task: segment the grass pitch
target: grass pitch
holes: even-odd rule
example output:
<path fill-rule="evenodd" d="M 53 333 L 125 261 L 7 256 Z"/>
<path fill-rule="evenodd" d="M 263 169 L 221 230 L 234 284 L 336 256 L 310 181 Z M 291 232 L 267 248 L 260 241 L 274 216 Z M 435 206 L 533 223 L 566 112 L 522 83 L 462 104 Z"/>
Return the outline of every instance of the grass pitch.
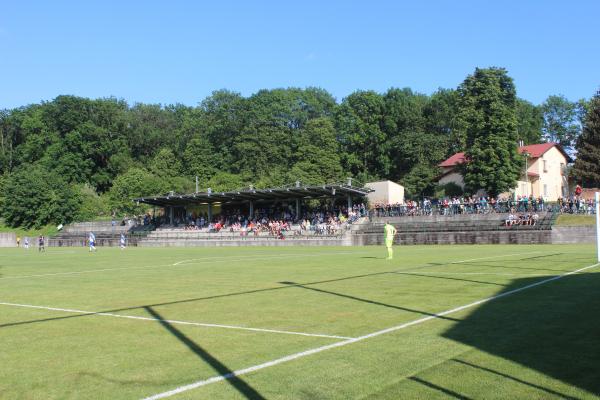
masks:
<path fill-rule="evenodd" d="M 5 399 L 362 399 L 503 399 L 600 398 L 600 265 L 538 285 L 533 284 L 596 264 L 593 246 L 553 245 L 493 246 L 425 246 L 397 247 L 394 261 L 386 261 L 383 247 L 329 248 L 219 248 L 101 249 L 92 254 L 81 248 L 50 249 L 46 254 L 19 249 L 0 251 L 0 398 Z M 472 304 L 505 293 L 497 299 Z M 470 307 L 444 313 L 465 305 Z"/>

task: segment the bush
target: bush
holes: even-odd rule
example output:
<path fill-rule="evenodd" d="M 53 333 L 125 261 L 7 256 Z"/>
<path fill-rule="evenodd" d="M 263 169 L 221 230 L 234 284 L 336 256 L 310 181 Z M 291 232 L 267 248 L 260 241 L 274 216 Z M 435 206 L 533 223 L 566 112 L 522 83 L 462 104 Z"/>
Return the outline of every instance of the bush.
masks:
<path fill-rule="evenodd" d="M 63 224 L 71 222 L 79 211 L 81 204 L 81 199 L 78 192 L 61 177 L 57 174 L 38 165 L 23 168 L 9 176 L 4 183 L 3 193 L 4 201 L 2 209 L 2 215 L 9 226 L 14 227 L 37 228 L 49 224 Z"/>
<path fill-rule="evenodd" d="M 109 192 L 109 200 L 111 209 L 119 213 L 132 214 L 143 214 L 149 207 L 143 204 L 137 204 L 132 200 L 135 198 L 154 195 L 161 195 L 169 190 L 167 183 L 162 179 L 141 168 L 131 168 L 125 173 L 119 176 L 114 180 L 113 185 Z"/>
<path fill-rule="evenodd" d="M 81 205 L 75 217 L 75 220 L 80 221 L 87 221 L 92 220 L 100 216 L 110 215 L 110 206 L 107 196 L 99 196 L 96 192 L 94 188 L 86 184 L 76 186 L 76 189 L 81 200 Z"/>

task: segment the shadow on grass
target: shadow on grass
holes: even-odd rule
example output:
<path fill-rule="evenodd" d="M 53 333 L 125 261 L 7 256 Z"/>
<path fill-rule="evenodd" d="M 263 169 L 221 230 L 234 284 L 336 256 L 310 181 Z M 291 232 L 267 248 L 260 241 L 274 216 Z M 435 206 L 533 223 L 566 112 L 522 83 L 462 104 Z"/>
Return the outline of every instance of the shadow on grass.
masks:
<path fill-rule="evenodd" d="M 408 378 L 408 379 L 418 383 L 436 391 L 443 393 L 448 396 L 456 399 L 465 400 L 471 400 L 470 398 L 462 395 L 458 393 L 442 387 L 440 386 L 424 380 L 420 378 L 412 376 Z"/>
<path fill-rule="evenodd" d="M 491 268 L 502 269 L 512 269 L 543 272 L 544 273 L 554 273 L 559 274 L 564 272 L 568 272 L 571 270 L 565 269 L 538 268 L 530 267 L 525 267 L 502 264 L 504 265 L 497 265 L 485 263 L 475 262 L 462 262 L 456 265 L 479 267 Z M 442 265 L 448 265 L 446 264 L 439 264 Z"/>
<path fill-rule="evenodd" d="M 217 371 L 220 375 L 224 376 L 231 385 L 242 395 L 247 399 L 258 400 L 265 399 L 261 394 L 240 378 L 234 375 L 232 370 L 227 367 L 216 358 L 196 343 L 171 324 L 161 315 L 151 307 L 143 307 L 155 319 L 171 334 L 201 359 Z"/>
<path fill-rule="evenodd" d="M 340 293 L 306 286 L 302 284 L 298 284 L 293 282 L 286 281 L 279 283 L 290 285 L 290 287 L 295 287 L 313 291 L 325 294 L 332 295 L 356 301 L 375 305 L 418 314 L 428 316 L 434 316 L 437 318 L 453 321 L 457 321 L 456 319 L 449 317 L 442 316 L 438 316 L 433 313 L 394 305 L 392 305 L 358 297 Z"/>
<path fill-rule="evenodd" d="M 565 383 L 600 396 L 600 273 L 585 273 L 567 276 L 559 280 L 516 295 L 484 303 L 467 317 L 444 333 L 445 337 L 534 370 Z M 492 373 L 512 381 L 516 381 L 544 392 L 567 397 L 552 390 L 526 381 L 506 371 L 496 371 L 484 365 L 474 365 L 461 360 L 454 361 L 478 369 L 485 374 Z M 502 292 L 507 292 L 540 281 L 539 277 L 513 280 Z"/>
<path fill-rule="evenodd" d="M 577 398 L 565 395 L 565 394 L 556 391 L 519 378 L 513 376 L 502 372 L 478 365 L 465 361 L 457 359 L 451 359 L 451 361 L 467 366 L 495 375 L 500 376 L 509 380 L 534 388 L 552 395 L 560 397 L 569 400 L 577 400 Z"/>
<path fill-rule="evenodd" d="M 430 278 L 448 280 L 459 281 L 482 284 L 500 286 L 504 286 L 506 285 L 492 282 L 466 279 L 460 278 L 456 278 L 444 276 L 440 276 L 432 275 L 428 273 L 426 274 L 422 274 L 411 272 L 395 272 L 395 274 Z"/>
<path fill-rule="evenodd" d="M 149 307 L 155 307 L 172 305 L 230 297 L 266 292 L 289 289 L 290 285 L 280 286 L 258 289 L 228 293 L 210 296 L 200 297 L 163 302 L 144 305 L 140 305 L 122 308 L 72 315 L 31 320 L 0 324 L 0 328 L 23 325 L 34 323 L 52 321 L 89 316 L 101 313 L 113 313 L 134 310 Z M 344 277 L 326 280 L 303 283 L 303 285 L 310 285 L 348 280 L 374 276 L 390 274 L 395 271 L 385 271 Z"/>

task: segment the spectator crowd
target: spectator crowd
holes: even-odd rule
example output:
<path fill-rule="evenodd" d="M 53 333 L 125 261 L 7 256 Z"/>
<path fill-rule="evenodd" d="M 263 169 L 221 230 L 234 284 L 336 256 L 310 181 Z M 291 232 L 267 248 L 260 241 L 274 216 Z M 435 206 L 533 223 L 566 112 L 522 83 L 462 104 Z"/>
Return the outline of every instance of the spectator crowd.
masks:
<path fill-rule="evenodd" d="M 212 233 L 226 232 L 237 233 L 243 238 L 252 235 L 257 236 L 262 233 L 267 233 L 283 240 L 288 232 L 296 236 L 309 234 L 314 235 L 335 235 L 341 232 L 344 227 L 355 222 L 359 217 L 367 215 L 366 205 L 362 204 L 356 204 L 349 209 L 345 207 L 326 207 L 309 210 L 298 216 L 291 206 L 284 206 L 256 209 L 252 218 L 240 209 L 228 209 L 222 210 L 210 220 L 206 214 L 197 215 L 190 212 L 184 216 L 179 215 L 174 218 L 172 226 L 167 216 L 152 217 L 148 215 L 142 217 L 143 225 L 153 225 L 157 227 L 169 227 L 194 231 L 202 231 Z"/>
<path fill-rule="evenodd" d="M 559 198 L 556 203 L 547 203 L 542 197 L 526 196 L 518 196 L 513 199 L 501 197 L 497 198 L 484 196 L 478 197 L 448 197 L 437 199 L 408 200 L 404 203 L 391 204 L 375 203 L 371 210 L 371 216 L 377 217 L 398 216 L 436 215 L 482 214 L 493 213 L 535 213 L 545 211 L 578 214 L 595 214 L 594 200 L 590 199 L 586 200 L 574 194 L 565 199 Z"/>

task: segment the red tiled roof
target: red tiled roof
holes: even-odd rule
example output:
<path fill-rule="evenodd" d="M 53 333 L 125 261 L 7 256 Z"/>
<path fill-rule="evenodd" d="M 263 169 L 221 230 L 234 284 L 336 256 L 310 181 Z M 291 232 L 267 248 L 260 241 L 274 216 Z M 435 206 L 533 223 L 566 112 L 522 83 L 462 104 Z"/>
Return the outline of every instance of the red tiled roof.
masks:
<path fill-rule="evenodd" d="M 461 164 L 465 162 L 464 152 L 460 152 L 455 154 L 449 158 L 438 165 L 440 167 L 452 167 L 458 164 Z"/>
<path fill-rule="evenodd" d="M 529 145 L 523 146 L 518 148 L 520 155 L 526 152 L 530 154 L 532 158 L 538 158 L 542 156 L 546 152 L 557 144 L 549 142 L 551 143 L 546 143 Z"/>
<path fill-rule="evenodd" d="M 556 146 L 559 151 L 565 156 L 568 162 L 573 161 L 569 156 L 559 144 L 550 142 L 549 143 L 545 143 L 529 145 L 519 147 L 518 151 L 522 154 L 526 152 L 530 154 L 532 158 L 539 158 L 545 153 L 552 148 Z M 455 154 L 449 158 L 438 165 L 440 167 L 452 167 L 458 164 L 463 164 L 466 160 L 463 152 Z"/>

